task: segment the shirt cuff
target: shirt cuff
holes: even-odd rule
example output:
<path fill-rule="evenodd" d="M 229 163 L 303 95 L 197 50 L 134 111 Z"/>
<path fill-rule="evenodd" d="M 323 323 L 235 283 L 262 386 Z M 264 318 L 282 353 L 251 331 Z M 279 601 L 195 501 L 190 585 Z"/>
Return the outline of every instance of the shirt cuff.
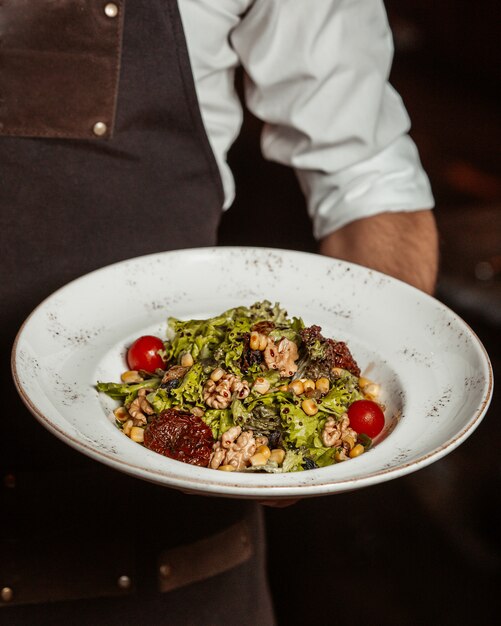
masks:
<path fill-rule="evenodd" d="M 422 167 L 415 144 L 408 135 L 403 135 L 376 155 L 336 173 L 329 173 L 311 170 L 296 170 L 296 174 L 307 201 L 308 211 L 313 223 L 314 236 L 319 240 L 352 221 L 386 212 L 397 212 L 429 209 L 434 207 L 434 200 L 429 180 Z"/>

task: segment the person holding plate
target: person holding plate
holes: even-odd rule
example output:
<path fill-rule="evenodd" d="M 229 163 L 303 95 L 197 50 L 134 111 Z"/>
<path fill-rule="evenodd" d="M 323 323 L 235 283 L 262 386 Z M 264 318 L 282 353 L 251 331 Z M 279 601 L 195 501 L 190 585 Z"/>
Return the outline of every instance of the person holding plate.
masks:
<path fill-rule="evenodd" d="M 10 380 L 9 354 L 16 332 L 30 311 L 53 291 L 77 277 L 111 263 L 148 253 L 216 244 L 220 216 L 234 201 L 234 184 L 225 156 L 239 132 L 243 111 L 234 87 L 234 73 L 241 66 L 246 74 L 246 106 L 265 123 L 262 141 L 264 157 L 294 167 L 304 192 L 321 253 L 367 265 L 432 293 L 437 272 L 437 234 L 432 214 L 433 196 L 409 132 L 409 120 L 401 100 L 387 81 L 393 52 L 391 37 L 382 1 L 334 0 L 314 4 L 305 0 L 178 0 L 39 0 L 3 0 L 0 10 L 2 29 L 2 91 L 0 103 L 0 190 L 2 381 L 6 422 L 0 458 L 5 499 L 0 568 L 0 618 L 10 623 L 147 624 L 219 624 L 230 619 L 240 624 L 273 623 L 272 603 L 266 584 L 262 520 L 260 508 L 243 502 L 195 497 L 141 483 L 100 466 L 71 450 L 43 431 L 23 407 Z M 186 570 L 186 562 L 202 564 Z"/>

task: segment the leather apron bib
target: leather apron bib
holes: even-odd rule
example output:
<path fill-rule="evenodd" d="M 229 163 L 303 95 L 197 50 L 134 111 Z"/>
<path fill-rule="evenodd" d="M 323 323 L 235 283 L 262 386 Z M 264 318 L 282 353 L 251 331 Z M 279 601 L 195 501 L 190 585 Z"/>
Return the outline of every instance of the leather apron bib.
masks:
<path fill-rule="evenodd" d="M 270 623 L 270 606 L 263 580 L 263 549 L 240 548 L 259 541 L 255 526 L 261 524 L 254 509 L 236 501 L 192 497 L 135 480 L 79 455 L 46 432 L 23 407 L 11 382 L 9 356 L 14 337 L 25 316 L 44 298 L 71 279 L 110 263 L 146 253 L 215 244 L 223 199 L 221 180 L 201 119 L 178 8 L 175 0 L 130 0 L 104 4 L 101 0 L 3 0 L 0 9 L 0 34 L 3 38 L 2 69 L 4 94 L 0 104 L 0 298 L 2 400 L 6 430 L 0 444 L 1 492 L 0 587 L 13 590 L 11 605 L 112 596 L 121 597 L 67 604 L 71 618 L 57 602 L 43 608 L 25 606 L 4 608 L 16 624 L 39 623 L 42 615 L 50 616 L 51 623 L 105 624 L 152 623 L 160 615 L 169 615 L 168 623 L 221 623 L 246 611 L 248 621 L 238 618 L 239 624 Z M 168 581 L 175 560 L 186 569 L 186 560 L 207 561 L 206 581 L 187 586 L 195 580 L 204 580 L 203 566 L 194 578 L 185 572 L 177 584 Z M 248 591 L 218 604 L 222 582 L 214 575 L 227 569 L 224 585 L 245 578 Z M 194 540 L 213 542 L 204 554 L 202 543 L 188 551 Z M 238 540 L 223 534 L 237 524 Z M 194 602 L 190 593 L 203 594 L 204 602 Z M 229 559 L 224 547 L 233 546 L 234 557 Z M 146 600 L 138 604 L 137 589 Z M 188 549 L 187 553 L 179 552 L 180 543 Z M 172 592 L 155 595 L 158 588 Z"/>

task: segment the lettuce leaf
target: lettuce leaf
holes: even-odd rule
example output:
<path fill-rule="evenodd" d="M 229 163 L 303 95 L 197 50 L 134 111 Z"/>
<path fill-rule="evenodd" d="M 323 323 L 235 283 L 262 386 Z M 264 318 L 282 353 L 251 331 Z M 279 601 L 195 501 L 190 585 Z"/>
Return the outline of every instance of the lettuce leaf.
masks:
<path fill-rule="evenodd" d="M 357 377 L 346 370 L 333 372 L 329 358 L 329 347 L 334 355 L 333 340 L 323 339 L 318 326 L 306 329 L 302 318 L 288 318 L 286 310 L 265 300 L 249 307 L 241 306 L 230 309 L 210 319 L 185 321 L 169 317 L 167 339 L 164 344 L 165 357 L 169 365 L 179 364 L 184 353 L 191 353 L 194 363 L 181 380 L 161 387 L 161 378 L 152 378 L 139 383 L 127 384 L 98 382 L 97 389 L 129 406 L 141 388 L 153 389 L 146 397 L 157 414 L 174 407 L 191 412 L 195 406 L 204 410 L 203 420 L 211 429 L 216 440 L 234 424 L 268 437 L 271 445 L 282 446 L 287 450 L 283 467 L 272 470 L 288 472 L 327 466 L 334 463 L 335 448 L 325 448 L 320 434 L 329 416 L 338 418 L 345 413 L 351 403 L 362 398 Z M 277 370 L 267 370 L 261 355 L 250 349 L 249 336 L 253 329 L 267 334 L 277 342 L 283 337 L 295 342 L 300 352 L 299 370 L 294 378 L 301 378 L 305 371 L 318 373 L 326 370 L 332 386 L 325 396 L 319 397 L 319 392 L 315 392 L 319 411 L 313 416 L 308 415 L 301 409 L 301 400 L 291 392 L 279 390 L 284 382 Z M 203 388 L 210 374 L 218 366 L 248 382 L 251 391 L 245 399 L 234 399 L 230 406 L 224 409 L 211 409 L 203 402 Z M 264 395 L 251 389 L 258 375 L 270 382 L 270 390 Z"/>
<path fill-rule="evenodd" d="M 248 317 L 240 315 L 233 319 L 233 324 L 226 332 L 222 341 L 217 348 L 214 354 L 215 362 L 222 363 L 225 369 L 239 376 L 244 375 L 238 366 L 244 350 L 244 334 L 250 332 L 252 322 Z"/>
<path fill-rule="evenodd" d="M 277 303 L 273 305 L 266 300 L 247 307 L 241 306 L 230 309 L 215 317 L 204 320 L 193 320 L 183 321 L 172 317 L 168 318 L 167 340 L 165 344 L 165 357 L 167 361 L 177 363 L 183 354 L 189 352 L 195 361 L 213 358 L 235 374 L 241 374 L 237 364 L 242 354 L 244 347 L 242 339 L 245 333 L 249 333 L 254 324 L 265 321 L 271 321 L 278 327 L 291 330 L 296 336 L 304 324 L 295 317 L 292 322 L 288 320 L 286 311 Z"/>
<path fill-rule="evenodd" d="M 202 395 L 203 383 L 205 377 L 202 363 L 195 363 L 185 375 L 178 386 L 168 390 L 161 387 L 146 397 L 153 407 L 156 413 L 160 413 L 174 406 L 178 406 L 183 409 L 189 410 L 191 407 L 196 406 L 204 407 Z"/>
<path fill-rule="evenodd" d="M 284 473 L 291 472 L 300 471 L 304 471 L 304 460 L 303 453 L 299 450 L 290 449 L 286 451 L 284 460 L 282 466 L 282 470 Z"/>
<path fill-rule="evenodd" d="M 235 425 L 232 418 L 231 411 L 228 409 L 208 409 L 205 413 L 202 419 L 212 430 L 213 435 L 216 440 L 225 432 L 230 428 Z"/>
<path fill-rule="evenodd" d="M 144 388 L 149 389 L 155 389 L 160 385 L 161 379 L 156 377 L 137 383 L 112 383 L 98 382 L 96 386 L 97 390 L 106 394 L 112 398 L 121 401 L 125 406 L 129 406 L 131 403 L 137 396 L 139 390 Z"/>
<path fill-rule="evenodd" d="M 315 462 L 318 467 L 324 467 L 335 463 L 334 456 L 337 448 L 332 447 L 318 446 L 320 447 L 308 448 L 308 456 Z"/>
<path fill-rule="evenodd" d="M 332 382 L 332 386 L 328 393 L 322 398 L 322 402 L 319 408 L 324 412 L 338 416 L 342 415 L 354 401 L 361 399 L 364 397 L 360 390 L 357 378 L 347 371 L 345 369 L 342 374 Z"/>
<path fill-rule="evenodd" d="M 291 443 L 295 448 L 306 447 L 313 447 L 319 436 L 319 420 L 317 415 L 311 416 L 306 415 L 303 410 L 292 402 L 282 403 L 280 410 L 281 418 L 284 431 L 284 438 L 286 442 Z"/>
<path fill-rule="evenodd" d="M 182 355 L 186 353 L 190 353 L 195 361 L 210 358 L 218 345 L 220 344 L 224 337 L 227 320 L 224 314 L 208 320 L 195 320 L 183 321 L 172 318 L 168 318 L 168 329 L 167 334 L 170 339 L 165 343 L 165 356 L 167 361 L 178 363 Z"/>
<path fill-rule="evenodd" d="M 268 401 L 264 401 L 256 400 L 247 405 L 237 399 L 232 402 L 231 409 L 233 419 L 235 424 L 241 426 L 244 431 L 250 429 L 256 432 L 256 434 L 267 435 L 279 429 L 280 425 L 280 418 L 278 409 L 269 397 Z"/>
<path fill-rule="evenodd" d="M 277 324 L 275 328 L 269 333 L 270 338 L 277 342 L 284 337 L 300 346 L 301 340 L 300 331 L 306 328 L 302 319 L 294 317 L 292 320 L 282 324 Z"/>

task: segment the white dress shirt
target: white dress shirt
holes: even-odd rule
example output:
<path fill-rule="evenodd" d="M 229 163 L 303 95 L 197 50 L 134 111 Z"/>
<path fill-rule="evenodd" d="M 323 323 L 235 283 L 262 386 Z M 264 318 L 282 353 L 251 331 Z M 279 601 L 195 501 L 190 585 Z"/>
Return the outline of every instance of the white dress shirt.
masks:
<path fill-rule="evenodd" d="M 422 168 L 415 145 L 408 135 L 410 122 L 402 101 L 388 81 L 393 52 L 392 38 L 382 0 L 178 0 L 203 119 L 221 174 L 225 192 L 225 209 L 230 206 L 235 196 L 234 181 L 226 159 L 227 152 L 238 135 L 242 121 L 242 108 L 234 86 L 234 70 L 241 64 L 245 71 L 245 99 L 249 110 L 264 122 L 262 150 L 264 157 L 293 167 L 305 194 L 316 237 L 321 238 L 352 220 L 388 211 L 409 211 L 433 207 L 433 199 L 428 179 Z"/>

